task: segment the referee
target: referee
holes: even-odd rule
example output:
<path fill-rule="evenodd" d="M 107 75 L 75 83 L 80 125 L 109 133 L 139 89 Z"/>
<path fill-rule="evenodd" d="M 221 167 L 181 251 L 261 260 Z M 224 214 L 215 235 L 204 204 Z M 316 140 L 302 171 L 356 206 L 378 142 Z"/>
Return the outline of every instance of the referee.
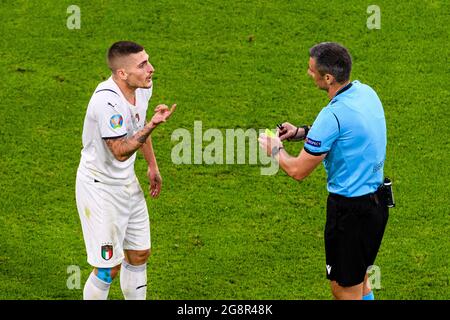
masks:
<path fill-rule="evenodd" d="M 261 147 L 278 160 L 281 168 L 290 176 L 297 180 L 303 180 L 323 161 L 327 174 L 327 188 L 329 192 L 327 203 L 327 216 L 324 235 L 326 256 L 326 277 L 330 280 L 331 290 L 335 299 L 373 300 L 374 296 L 369 283 L 367 273 L 368 268 L 373 265 L 381 243 L 388 217 L 388 209 L 384 203 L 380 186 L 383 182 L 383 171 L 386 152 L 386 128 L 384 112 L 380 99 L 372 88 L 355 80 L 350 83 L 350 77 L 352 62 L 350 54 L 346 48 L 336 43 L 327 42 L 318 44 L 310 49 L 308 74 L 319 88 L 326 91 L 330 100 L 327 106 L 322 109 L 311 127 L 307 126 L 297 127 L 287 122 L 282 124 L 278 132 L 278 137 L 272 138 L 262 134 L 259 139 Z M 282 144 L 283 140 L 305 140 L 304 148 L 297 157 L 290 156 L 284 149 Z"/>

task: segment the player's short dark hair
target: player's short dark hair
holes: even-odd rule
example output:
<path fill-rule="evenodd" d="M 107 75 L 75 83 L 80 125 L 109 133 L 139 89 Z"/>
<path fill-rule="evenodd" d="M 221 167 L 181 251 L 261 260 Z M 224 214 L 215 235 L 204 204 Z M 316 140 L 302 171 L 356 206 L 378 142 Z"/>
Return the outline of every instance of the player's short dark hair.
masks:
<path fill-rule="evenodd" d="M 107 56 L 108 65 L 113 72 L 113 68 L 112 63 L 116 58 L 126 56 L 130 54 L 136 53 L 140 52 L 144 50 L 144 47 L 134 42 L 130 41 L 120 41 L 116 42 L 110 47 L 108 51 Z"/>
<path fill-rule="evenodd" d="M 309 49 L 309 53 L 310 57 L 315 59 L 316 63 L 316 67 L 321 75 L 329 74 L 333 75 L 337 82 L 342 83 L 349 80 L 352 66 L 352 59 L 350 54 L 347 49 L 343 46 L 337 43 L 331 42 L 323 42 L 316 45 Z"/>

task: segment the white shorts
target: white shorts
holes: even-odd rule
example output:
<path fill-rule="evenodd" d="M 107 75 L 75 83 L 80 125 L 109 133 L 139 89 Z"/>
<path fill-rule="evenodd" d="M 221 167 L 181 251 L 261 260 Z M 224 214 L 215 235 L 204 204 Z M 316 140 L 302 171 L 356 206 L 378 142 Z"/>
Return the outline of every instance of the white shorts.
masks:
<path fill-rule="evenodd" d="M 78 172 L 76 182 L 76 201 L 82 227 L 87 254 L 87 262 L 95 268 L 110 268 L 121 264 L 124 258 L 124 250 L 145 250 L 150 249 L 150 222 L 144 194 L 137 180 L 129 185 L 108 185 L 94 180 Z"/>

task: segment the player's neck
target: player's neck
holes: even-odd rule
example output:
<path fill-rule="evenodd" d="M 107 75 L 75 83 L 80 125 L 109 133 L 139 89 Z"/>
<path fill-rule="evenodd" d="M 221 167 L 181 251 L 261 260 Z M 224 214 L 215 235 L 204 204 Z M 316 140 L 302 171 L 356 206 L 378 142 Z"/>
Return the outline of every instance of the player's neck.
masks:
<path fill-rule="evenodd" d="M 350 80 L 348 80 L 343 83 L 337 83 L 330 85 L 330 87 L 328 89 L 328 95 L 329 99 L 333 99 L 337 92 L 349 84 Z"/>
<path fill-rule="evenodd" d="M 125 98 L 130 104 L 135 105 L 136 100 L 135 97 L 135 92 L 136 88 L 133 88 L 129 86 L 126 82 L 116 78 L 116 77 L 113 76 L 112 78 L 113 80 L 117 85 Z"/>

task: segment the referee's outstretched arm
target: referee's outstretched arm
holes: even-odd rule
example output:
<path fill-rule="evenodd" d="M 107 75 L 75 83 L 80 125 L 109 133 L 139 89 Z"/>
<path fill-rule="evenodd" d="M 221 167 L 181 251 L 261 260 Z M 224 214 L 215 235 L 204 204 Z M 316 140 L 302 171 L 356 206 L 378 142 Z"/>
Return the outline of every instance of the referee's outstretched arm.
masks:
<path fill-rule="evenodd" d="M 313 155 L 309 153 L 302 149 L 300 153 L 297 157 L 293 157 L 288 154 L 283 148 L 278 155 L 278 161 L 280 166 L 288 175 L 297 180 L 300 181 L 310 175 L 314 170 L 323 160 L 327 154 Z"/>

